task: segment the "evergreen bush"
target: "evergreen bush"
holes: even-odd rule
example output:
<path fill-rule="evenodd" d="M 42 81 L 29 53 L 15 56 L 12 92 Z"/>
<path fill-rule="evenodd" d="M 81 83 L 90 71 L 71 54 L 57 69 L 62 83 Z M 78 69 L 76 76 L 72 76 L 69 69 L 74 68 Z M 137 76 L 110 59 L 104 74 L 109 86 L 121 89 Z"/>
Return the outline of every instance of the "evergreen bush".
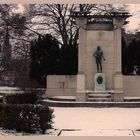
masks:
<path fill-rule="evenodd" d="M 9 104 L 33 104 L 37 103 L 38 99 L 38 97 L 37 93 L 24 93 L 20 94 L 11 94 L 7 95 L 5 99 L 6 99 L 6 103 Z"/>
<path fill-rule="evenodd" d="M 0 96 L 0 103 L 4 102 L 3 101 L 3 97 Z"/>
<path fill-rule="evenodd" d="M 15 130 L 19 132 L 34 133 L 40 133 L 44 134 L 46 130 L 52 128 L 52 124 L 53 122 L 52 120 L 54 116 L 53 115 L 53 110 L 46 106 L 41 105 L 23 104 L 0 104 L 0 127 L 7 129 Z"/>

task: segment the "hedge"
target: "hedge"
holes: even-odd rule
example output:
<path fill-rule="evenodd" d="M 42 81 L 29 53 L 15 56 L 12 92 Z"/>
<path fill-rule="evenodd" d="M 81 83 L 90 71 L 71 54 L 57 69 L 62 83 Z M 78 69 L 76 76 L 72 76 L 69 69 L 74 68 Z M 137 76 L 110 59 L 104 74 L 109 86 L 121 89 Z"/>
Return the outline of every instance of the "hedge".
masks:
<path fill-rule="evenodd" d="M 53 114 L 53 110 L 46 106 L 41 105 L 23 104 L 0 104 L 0 127 L 7 129 L 15 130 L 19 132 L 34 133 L 40 133 L 44 134 L 46 130 L 52 128 L 53 121 L 52 120 L 54 116 Z"/>
<path fill-rule="evenodd" d="M 0 96 L 0 103 L 4 102 L 3 101 L 3 97 Z"/>
<path fill-rule="evenodd" d="M 37 103 L 39 98 L 37 93 L 23 93 L 21 94 L 10 94 L 5 97 L 6 103 L 9 104 L 33 104 Z"/>

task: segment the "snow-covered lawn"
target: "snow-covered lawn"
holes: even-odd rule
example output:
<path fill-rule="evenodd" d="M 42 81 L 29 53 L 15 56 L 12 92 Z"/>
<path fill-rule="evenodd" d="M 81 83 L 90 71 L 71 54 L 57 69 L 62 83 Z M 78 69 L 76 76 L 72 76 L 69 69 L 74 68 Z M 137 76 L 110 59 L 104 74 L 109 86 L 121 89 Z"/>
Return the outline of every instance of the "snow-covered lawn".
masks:
<path fill-rule="evenodd" d="M 55 118 L 54 119 L 54 127 L 57 129 L 63 130 L 61 135 L 87 135 L 122 135 L 129 136 L 133 135 L 134 131 L 138 136 L 140 132 L 135 130 L 140 129 L 140 108 L 69 108 L 53 107 L 54 111 Z"/>

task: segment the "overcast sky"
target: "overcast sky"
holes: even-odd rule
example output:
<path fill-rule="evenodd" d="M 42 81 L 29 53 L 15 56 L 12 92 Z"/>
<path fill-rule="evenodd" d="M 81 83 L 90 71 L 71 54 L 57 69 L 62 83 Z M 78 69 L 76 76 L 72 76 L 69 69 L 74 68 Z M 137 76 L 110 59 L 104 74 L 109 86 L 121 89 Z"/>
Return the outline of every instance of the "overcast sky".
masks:
<path fill-rule="evenodd" d="M 132 32 L 136 31 L 140 31 L 140 4 L 129 4 L 127 8 L 129 9 L 127 10 L 131 13 L 130 14 L 134 15 L 128 19 L 130 21 L 128 25 L 126 27 L 126 31 L 132 31 Z"/>
<path fill-rule="evenodd" d="M 129 11 L 131 15 L 134 15 L 132 17 L 128 18 L 128 21 L 130 21 L 129 24 L 126 25 L 125 28 L 127 32 L 131 32 L 140 31 L 140 4 L 124 4 L 127 6 L 127 10 Z M 17 12 L 24 12 L 24 8 L 22 4 L 19 4 L 19 9 L 17 9 Z M 120 5 L 122 4 L 117 4 Z"/>

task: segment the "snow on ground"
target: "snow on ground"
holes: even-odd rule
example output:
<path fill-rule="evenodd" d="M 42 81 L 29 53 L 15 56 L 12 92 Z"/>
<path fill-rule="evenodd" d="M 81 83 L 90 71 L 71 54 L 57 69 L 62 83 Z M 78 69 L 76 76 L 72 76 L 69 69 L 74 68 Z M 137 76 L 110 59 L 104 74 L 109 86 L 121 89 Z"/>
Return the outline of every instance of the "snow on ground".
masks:
<path fill-rule="evenodd" d="M 54 119 L 54 127 L 55 129 L 64 130 L 62 134 L 62 135 L 66 136 L 71 135 L 79 135 L 77 136 L 86 135 L 109 135 L 118 136 L 116 135 L 126 136 L 133 135 L 133 131 L 140 129 L 140 108 L 65 108 L 53 107 L 54 111 L 55 118 Z M 76 131 L 73 130 L 75 129 Z M 80 134 L 83 133 L 85 134 Z M 94 134 L 93 132 L 94 130 Z"/>
<path fill-rule="evenodd" d="M 2 129 L 0 126 L 0 136 L 57 136 L 60 131 L 61 130 L 53 129 L 46 130 L 46 133 L 44 134 L 39 134 L 41 133 L 36 134 L 38 133 L 32 134 L 21 132 L 17 132 L 14 130 L 10 130 Z"/>
<path fill-rule="evenodd" d="M 55 124 L 55 128 L 64 129 L 106 129 L 140 129 L 140 108 L 62 108 L 54 107 L 54 113 L 55 117 L 54 120 Z"/>
<path fill-rule="evenodd" d="M 22 93 L 24 93 L 24 91 L 17 87 L 11 87 L 5 86 L 1 86 L 0 89 L 0 94 L 4 95 L 9 94 Z"/>

